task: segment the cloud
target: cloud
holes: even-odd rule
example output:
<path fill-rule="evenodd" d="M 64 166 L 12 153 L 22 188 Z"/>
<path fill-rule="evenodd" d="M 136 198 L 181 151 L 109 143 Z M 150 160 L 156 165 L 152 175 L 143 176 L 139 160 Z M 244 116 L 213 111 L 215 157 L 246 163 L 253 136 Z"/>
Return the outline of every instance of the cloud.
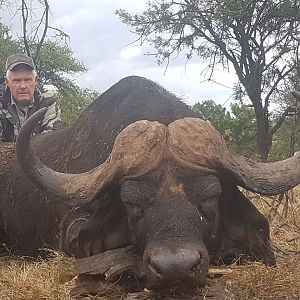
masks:
<path fill-rule="evenodd" d="M 133 43 L 138 37 L 131 32 L 132 29 L 121 22 L 115 11 L 122 8 L 132 13 L 142 12 L 146 7 L 147 0 L 84 0 L 62 0 L 58 1 L 50 0 L 51 14 L 51 25 L 62 29 L 71 36 L 70 45 L 76 58 L 83 62 L 88 67 L 88 72 L 77 77 L 77 81 L 80 86 L 96 89 L 102 92 L 125 76 L 134 75 L 144 76 L 157 82 L 172 92 L 184 98 L 187 103 L 192 104 L 200 100 L 212 99 L 221 104 L 225 103 L 232 93 L 231 89 L 212 82 L 204 82 L 203 70 L 207 66 L 197 57 L 187 63 L 184 52 L 175 59 L 170 61 L 168 68 L 164 65 L 158 65 L 154 56 L 145 55 L 154 51 L 153 47 L 146 43 L 141 46 L 137 43 Z M 214 76 L 214 80 L 226 86 L 232 87 L 235 80 L 234 76 L 219 69 Z"/>

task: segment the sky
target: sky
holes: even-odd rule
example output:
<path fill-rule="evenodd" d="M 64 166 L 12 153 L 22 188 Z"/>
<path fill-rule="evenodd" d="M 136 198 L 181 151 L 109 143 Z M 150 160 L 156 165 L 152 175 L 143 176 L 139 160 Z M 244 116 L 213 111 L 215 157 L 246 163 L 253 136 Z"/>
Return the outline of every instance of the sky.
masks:
<path fill-rule="evenodd" d="M 86 65 L 88 72 L 75 77 L 77 82 L 81 87 L 94 89 L 103 92 L 126 76 L 137 75 L 151 79 L 183 99 L 187 103 L 191 105 L 199 101 L 211 99 L 221 105 L 230 103 L 233 85 L 236 80 L 234 75 L 222 70 L 216 71 L 213 80 L 218 83 L 205 81 L 204 70 L 206 66 L 199 58 L 195 58 L 187 63 L 182 57 L 171 61 L 167 69 L 165 65 L 158 65 L 153 56 L 145 55 L 151 45 L 141 46 L 137 43 L 133 43 L 138 36 L 132 33 L 133 29 L 122 23 L 115 13 L 116 9 L 124 9 L 129 12 L 134 13 L 142 12 L 146 7 L 147 0 L 49 0 L 51 10 L 50 25 L 60 28 L 70 36 L 70 45 L 75 57 Z M 18 27 L 18 21 L 12 25 Z M 13 32 L 19 28 L 12 28 Z"/>

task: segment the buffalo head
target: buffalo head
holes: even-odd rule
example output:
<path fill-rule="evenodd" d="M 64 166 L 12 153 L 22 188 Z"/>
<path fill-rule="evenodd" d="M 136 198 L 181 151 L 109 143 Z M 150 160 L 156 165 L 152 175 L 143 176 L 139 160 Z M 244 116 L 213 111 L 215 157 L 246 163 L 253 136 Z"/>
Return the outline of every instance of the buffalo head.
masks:
<path fill-rule="evenodd" d="M 53 171 L 36 158 L 30 147 L 30 134 L 36 123 L 46 111 L 40 110 L 28 120 L 22 128 L 17 141 L 17 152 L 18 160 L 24 172 L 35 182 L 42 187 L 61 196 L 71 206 L 85 206 L 94 205 L 97 212 L 80 232 L 78 237 L 82 256 L 88 256 L 107 249 L 122 246 L 127 243 L 136 245 L 143 257 L 143 264 L 148 287 L 157 287 L 180 283 L 195 285 L 202 284 L 205 280 L 210 259 L 214 260 L 220 258 L 225 260 L 235 255 L 244 254 L 269 264 L 275 264 L 274 256 L 269 244 L 269 231 L 268 222 L 239 190 L 237 186 L 266 195 L 274 195 L 285 191 L 300 183 L 300 156 L 298 155 L 284 161 L 273 163 L 258 163 L 240 156 L 230 150 L 218 132 L 208 123 L 200 119 L 186 118 L 177 120 L 167 126 L 157 122 L 139 121 L 128 126 L 117 136 L 110 157 L 101 165 L 85 173 L 79 174 L 65 174 Z M 94 244 L 91 239 L 98 240 Z"/>

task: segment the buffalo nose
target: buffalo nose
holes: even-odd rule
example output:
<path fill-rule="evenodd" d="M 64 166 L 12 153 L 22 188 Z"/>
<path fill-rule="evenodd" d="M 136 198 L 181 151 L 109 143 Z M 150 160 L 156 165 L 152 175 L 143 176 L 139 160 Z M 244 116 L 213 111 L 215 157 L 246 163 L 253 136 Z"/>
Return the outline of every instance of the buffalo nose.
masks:
<path fill-rule="evenodd" d="M 201 271 L 201 256 L 199 251 L 188 249 L 181 249 L 172 250 L 166 249 L 159 249 L 151 251 L 149 259 L 149 263 L 148 267 L 153 276 L 155 276 L 159 281 L 160 279 L 167 280 L 176 280 L 187 279 L 194 276 L 197 272 Z"/>

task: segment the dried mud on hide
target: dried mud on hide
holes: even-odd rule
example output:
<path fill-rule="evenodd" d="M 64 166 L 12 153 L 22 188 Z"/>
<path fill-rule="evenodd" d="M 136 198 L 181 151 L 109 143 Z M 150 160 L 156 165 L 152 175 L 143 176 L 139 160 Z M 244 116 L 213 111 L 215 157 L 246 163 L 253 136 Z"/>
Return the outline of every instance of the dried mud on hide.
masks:
<path fill-rule="evenodd" d="M 299 187 L 292 193 L 274 197 L 263 197 L 246 192 L 248 196 L 259 209 L 270 220 L 271 228 L 271 237 L 278 264 L 276 268 L 267 267 L 259 263 L 253 263 L 241 266 L 234 265 L 218 268 L 210 269 L 211 277 L 208 281 L 210 285 L 192 295 L 187 293 L 181 294 L 177 292 L 161 293 L 148 292 L 144 291 L 138 292 L 126 291 L 119 286 L 124 279 L 119 273 L 111 284 L 103 281 L 104 276 L 85 274 L 91 277 L 87 280 L 82 280 L 76 273 L 74 260 L 58 253 L 50 252 L 50 257 L 48 261 L 42 260 L 31 260 L 24 258 L 8 256 L 0 257 L 0 300 L 69 300 L 74 299 L 97 300 L 120 299 L 124 300 L 145 299 L 158 299 L 173 300 L 177 299 L 208 300 L 300 300 L 300 189 Z M 112 265 L 111 271 L 101 270 L 110 276 L 115 272 Z M 129 266 L 123 261 L 119 261 L 121 269 Z M 89 264 L 88 268 L 94 267 L 96 275 L 99 270 L 97 266 Z"/>

